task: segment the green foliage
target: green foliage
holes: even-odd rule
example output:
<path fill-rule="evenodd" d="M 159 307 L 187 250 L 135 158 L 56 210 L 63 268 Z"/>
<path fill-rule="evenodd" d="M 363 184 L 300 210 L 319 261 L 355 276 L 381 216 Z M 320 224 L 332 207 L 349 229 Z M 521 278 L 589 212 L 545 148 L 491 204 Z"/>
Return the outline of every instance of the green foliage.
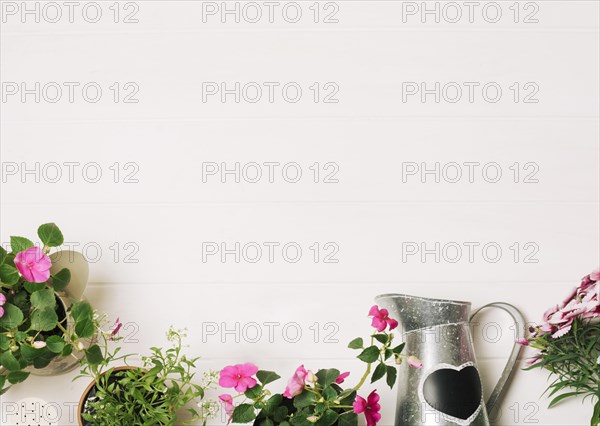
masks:
<path fill-rule="evenodd" d="M 4 314 L 0 319 L 0 363 L 7 371 L 4 375 L 0 375 L 0 394 L 4 393 L 6 385 L 23 382 L 29 375 L 23 371 L 26 367 L 43 368 L 58 356 L 69 356 L 80 339 L 90 337 L 97 331 L 97 325 L 94 320 L 92 307 L 85 303 L 74 309 L 79 318 L 73 318 L 75 328 L 74 332 L 66 329 L 70 312 L 65 312 L 63 305 L 58 303 L 59 292 L 64 290 L 69 284 L 71 274 L 68 269 L 63 269 L 49 278 L 47 282 L 34 283 L 26 281 L 15 266 L 14 259 L 18 253 L 34 246 L 34 242 L 25 237 L 14 236 L 10 238 L 10 252 L 0 247 L 0 292 L 7 300 L 3 306 Z M 65 241 L 60 229 L 54 224 L 50 223 L 38 227 L 38 234 L 44 254 L 49 254 L 50 248 L 60 246 Z"/>
<path fill-rule="evenodd" d="M 370 344 L 366 349 L 363 338 L 357 338 L 348 343 L 348 348 L 362 351 L 356 356 L 359 360 L 367 364 L 365 373 L 355 387 L 345 389 L 337 383 L 341 371 L 335 368 L 318 370 L 314 375 L 309 372 L 304 380 L 304 386 L 291 398 L 284 397 L 283 394 L 273 394 L 264 387 L 280 377 L 272 372 L 258 371 L 257 378 L 260 383 L 238 396 L 246 398 L 234 408 L 231 419 L 233 423 L 253 423 L 257 426 L 269 426 L 273 425 L 286 426 L 358 426 L 358 416 L 354 413 L 352 405 L 356 398 L 357 392 L 370 376 L 372 384 L 384 378 L 389 386 L 393 387 L 396 381 L 397 373 L 395 365 L 387 365 L 390 358 L 397 364 L 403 356 L 404 343 L 393 347 L 393 333 L 380 332 L 370 335 Z M 372 374 L 372 365 L 377 364 Z"/>
<path fill-rule="evenodd" d="M 126 359 L 129 355 L 119 355 L 119 347 L 112 352 L 108 351 L 108 340 L 104 339 L 104 344 L 92 346 L 87 350 L 81 377 L 91 377 L 95 383 L 95 396 L 86 400 L 83 409 L 83 418 L 95 425 L 110 426 L 135 425 L 153 426 L 181 424 L 177 417 L 177 411 L 194 402 L 199 402 L 204 396 L 205 389 L 213 384 L 217 377 L 216 372 L 205 375 L 202 386 L 193 383 L 196 358 L 191 359 L 182 353 L 182 332 L 171 328 L 168 333 L 168 338 L 172 345 L 168 348 L 150 348 L 151 355 L 142 357 L 143 367 L 116 371 L 108 365 Z M 205 422 L 210 410 L 210 404 L 204 404 L 200 413 L 192 409 L 188 411 L 192 414 L 191 423 L 201 419 Z M 240 411 L 239 415 L 248 415 Z"/>
<path fill-rule="evenodd" d="M 576 318 L 570 331 L 565 335 L 559 338 L 553 338 L 548 334 L 540 334 L 531 339 L 530 345 L 540 351 L 538 357 L 539 361 L 525 369 L 528 370 L 540 368 L 548 371 L 555 377 L 546 391 L 550 399 L 549 409 L 564 401 L 576 396 L 584 396 L 585 399 L 590 398 L 595 402 L 590 425 L 595 426 L 600 425 L 600 366 L 598 362 L 600 354 L 600 324 L 591 322 Z"/>

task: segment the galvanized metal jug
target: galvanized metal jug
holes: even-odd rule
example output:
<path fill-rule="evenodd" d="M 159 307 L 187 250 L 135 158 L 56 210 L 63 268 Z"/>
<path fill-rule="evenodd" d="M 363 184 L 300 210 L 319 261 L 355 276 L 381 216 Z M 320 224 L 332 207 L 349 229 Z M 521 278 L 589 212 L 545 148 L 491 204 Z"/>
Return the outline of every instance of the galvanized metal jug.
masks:
<path fill-rule="evenodd" d="M 521 313 L 513 306 L 505 303 L 492 303 L 481 308 L 471 315 L 471 303 L 451 300 L 433 299 L 396 294 L 377 296 L 376 301 L 380 306 L 388 309 L 391 317 L 400 321 L 399 329 L 403 334 L 403 340 L 406 344 L 405 353 L 419 357 L 425 366 L 421 369 L 400 368 L 398 379 L 398 399 L 395 426 L 429 425 L 469 425 L 486 426 L 490 424 L 488 416 L 500 396 L 514 368 L 522 347 L 515 343 L 505 368 L 494 390 L 485 404 L 483 396 L 482 388 L 475 355 L 469 321 L 482 309 L 492 307 L 503 309 L 511 315 L 515 322 L 518 338 L 525 337 L 525 321 Z"/>

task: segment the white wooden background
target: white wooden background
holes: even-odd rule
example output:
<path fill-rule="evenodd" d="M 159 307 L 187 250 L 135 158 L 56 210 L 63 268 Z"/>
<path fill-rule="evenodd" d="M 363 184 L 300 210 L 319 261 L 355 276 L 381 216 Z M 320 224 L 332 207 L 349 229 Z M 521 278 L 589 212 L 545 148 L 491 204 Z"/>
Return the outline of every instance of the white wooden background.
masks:
<path fill-rule="evenodd" d="M 63 2 L 56 3 L 65 16 L 56 24 L 52 7 L 40 2 L 40 23 L 31 15 L 21 16 L 23 3 L 2 1 L 0 75 L 3 86 L 1 109 L 1 242 L 11 235 L 33 236 L 39 223 L 55 221 L 76 249 L 83 250 L 93 264 L 86 296 L 97 308 L 125 321 L 126 350 L 135 351 L 164 343 L 164 333 L 170 324 L 189 328 L 189 353 L 202 356 L 201 369 L 218 368 L 233 362 L 250 361 L 288 377 L 300 362 L 313 369 L 334 366 L 350 370 L 357 381 L 362 366 L 344 346 L 356 335 L 369 332 L 367 313 L 375 294 L 395 292 L 472 301 L 475 306 L 496 300 L 516 304 L 532 322 L 599 263 L 599 5 L 597 1 L 499 1 L 503 17 L 492 25 L 481 14 L 490 2 L 480 2 L 470 23 L 467 15 L 458 23 L 434 22 L 433 16 L 402 16 L 408 1 L 320 1 L 319 23 L 315 23 L 311 2 L 298 2 L 304 14 L 295 25 L 282 20 L 283 1 L 272 22 L 251 23 L 201 14 L 208 1 L 143 1 L 118 3 L 119 22 L 115 24 L 113 2 L 98 2 L 104 15 L 95 25 L 83 19 L 81 1 L 70 24 Z M 493 424 L 586 425 L 591 408 L 574 400 L 549 411 L 541 395 L 547 383 L 545 373 L 518 371 Z M 1 398 L 1 424 L 30 424 L 7 414 L 21 401 L 55 403 L 61 407 L 59 422 L 37 417 L 36 424 L 75 424 L 70 411 L 87 382 L 71 380 L 75 373 L 53 378 L 32 378 Z M 513 340 L 509 320 L 500 314 L 487 313 L 474 331 L 485 390 L 489 395 Z M 203 102 L 203 82 L 299 83 L 304 93 L 299 103 L 284 102 L 279 91 L 273 102 L 221 102 L 216 95 Z M 488 103 L 477 90 L 473 102 L 402 100 L 403 82 L 499 84 L 504 94 L 498 103 Z M 237 163 L 297 163 L 304 174 L 297 184 L 285 182 L 278 167 L 272 184 L 265 175 L 258 184 L 202 175 L 203 163 Z M 458 183 L 402 175 L 403 163 L 426 163 L 430 168 L 436 163 L 496 163 L 503 173 L 499 183 L 487 183 L 478 167 L 471 183 L 466 176 Z M 9 94 L 24 82 L 31 90 L 36 84 L 79 82 L 72 104 L 65 93 L 57 103 L 47 102 L 53 91 L 35 103 L 34 95 Z M 250 244 L 238 264 L 232 255 L 203 257 L 203 243 Z M 337 84 L 337 103 L 314 102 L 309 87 L 315 82 Z M 406 245 L 449 248 L 440 260 L 405 255 Z M 378 386 L 383 400 L 383 425 L 393 425 L 395 393 Z M 98 103 L 85 102 L 80 87 L 94 81 L 104 90 Z M 303 250 L 297 263 L 286 262 L 280 249 L 289 242 Z M 503 251 L 496 263 L 486 260 L 481 249 L 486 243 Z M 123 103 L 125 83 L 137 84 L 136 103 Z M 525 83 L 537 84 L 536 103 L 523 103 Z M 253 264 L 252 244 L 264 245 L 263 257 Z M 527 162 L 535 169 L 535 182 L 525 183 Z M 520 97 L 515 104 L 509 85 L 520 83 Z M 270 262 L 264 243 L 279 243 Z M 109 87 L 117 81 L 121 90 L 117 104 Z M 320 22 L 337 6 L 336 23 Z M 461 259 L 451 262 L 456 244 L 464 248 Z M 317 184 L 310 166 L 316 162 L 322 170 Z M 137 6 L 136 23 L 121 22 Z M 322 183 L 335 166 L 337 183 Z M 464 243 L 479 243 L 470 260 Z M 323 262 L 337 248 L 336 263 Z M 498 339 L 493 326 L 495 321 L 503 327 Z M 522 22 L 531 12 L 538 23 Z M 514 163 L 522 170 L 515 184 Z M 67 163 L 76 163 L 71 180 Z M 39 2 L 24 2 L 31 10 Z M 271 340 L 268 323 L 275 323 Z M 464 2 L 455 2 L 468 15 Z M 320 250 L 315 263 L 315 242 Z"/>

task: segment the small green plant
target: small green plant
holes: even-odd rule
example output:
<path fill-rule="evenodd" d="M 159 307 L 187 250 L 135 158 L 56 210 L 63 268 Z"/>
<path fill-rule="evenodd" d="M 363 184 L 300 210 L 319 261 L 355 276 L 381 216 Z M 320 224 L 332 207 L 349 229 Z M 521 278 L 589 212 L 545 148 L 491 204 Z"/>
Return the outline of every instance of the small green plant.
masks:
<path fill-rule="evenodd" d="M 125 361 L 133 355 L 119 355 L 120 348 L 109 351 L 109 340 L 118 340 L 113 333 L 103 335 L 103 350 L 97 345 L 89 347 L 80 377 L 84 376 L 93 378 L 94 382 L 91 392 L 84 396 L 84 401 L 80 409 L 84 424 L 102 426 L 141 425 L 148 426 L 184 424 L 200 421 L 204 424 L 219 408 L 212 402 L 200 402 L 204 397 L 205 389 L 209 388 L 217 381 L 217 373 L 206 373 L 199 384 L 193 384 L 195 364 L 199 358 L 188 358 L 182 351 L 182 339 L 186 334 L 171 327 L 166 335 L 172 346 L 166 349 L 155 347 L 150 348 L 151 355 L 142 357 L 142 366 L 123 369 L 108 366 L 118 361 Z M 186 407 L 191 417 L 185 421 L 178 419 L 178 412 Z M 196 407 L 189 406 L 196 401 Z M 117 324 L 112 328 L 119 330 Z"/>
<path fill-rule="evenodd" d="M 70 356 L 81 347 L 81 341 L 92 337 L 96 331 L 93 318 L 93 310 L 87 302 L 76 302 L 67 311 L 59 298 L 59 293 L 66 289 L 71 279 L 71 272 L 66 268 L 51 274 L 52 261 L 48 255 L 52 249 L 63 244 L 64 238 L 59 228 L 53 222 L 38 227 L 38 235 L 41 241 L 41 247 L 25 237 L 11 236 L 10 241 L 10 252 L 0 246 L 0 366 L 0 395 L 6 392 L 10 384 L 22 382 L 30 376 L 27 367 L 41 369 L 47 367 L 54 358 Z M 68 322 L 72 322 L 72 329 L 68 327 Z"/>

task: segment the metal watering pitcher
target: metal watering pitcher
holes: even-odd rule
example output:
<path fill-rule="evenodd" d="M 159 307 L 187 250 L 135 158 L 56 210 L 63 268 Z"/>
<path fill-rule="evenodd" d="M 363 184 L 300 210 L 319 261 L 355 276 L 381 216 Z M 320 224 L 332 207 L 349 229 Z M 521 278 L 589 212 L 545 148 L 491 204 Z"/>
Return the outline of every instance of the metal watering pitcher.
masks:
<path fill-rule="evenodd" d="M 400 368 L 398 379 L 398 399 L 395 426 L 429 425 L 469 425 L 486 426 L 490 424 L 488 415 L 501 395 L 504 387 L 512 373 L 522 347 L 515 343 L 507 363 L 497 384 L 487 402 L 484 403 L 481 383 L 476 361 L 470 327 L 471 320 L 481 309 L 492 307 L 503 309 L 511 315 L 517 328 L 517 338 L 525 337 L 525 321 L 521 312 L 511 305 L 504 303 L 494 303 L 484 306 L 470 315 L 471 303 L 467 302 L 425 298 L 396 294 L 388 294 L 375 297 L 379 306 L 387 308 L 391 317 L 399 320 L 399 328 L 403 333 L 403 340 L 406 344 L 404 353 L 419 357 L 425 366 L 421 369 Z"/>

